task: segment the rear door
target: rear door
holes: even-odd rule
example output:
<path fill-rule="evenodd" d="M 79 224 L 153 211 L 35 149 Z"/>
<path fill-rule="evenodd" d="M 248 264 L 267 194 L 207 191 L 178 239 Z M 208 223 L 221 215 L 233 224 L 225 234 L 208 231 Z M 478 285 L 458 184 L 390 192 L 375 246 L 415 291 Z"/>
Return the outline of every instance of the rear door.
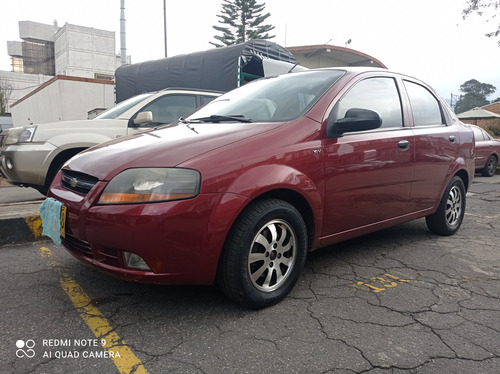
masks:
<path fill-rule="evenodd" d="M 405 79 L 404 84 L 409 100 L 411 109 L 416 153 L 414 182 L 411 189 L 410 208 L 412 212 L 429 208 L 435 205 L 440 199 L 452 166 L 457 159 L 459 150 L 459 139 L 458 129 L 454 126 L 448 126 L 442 104 L 430 90 L 418 82 Z"/>

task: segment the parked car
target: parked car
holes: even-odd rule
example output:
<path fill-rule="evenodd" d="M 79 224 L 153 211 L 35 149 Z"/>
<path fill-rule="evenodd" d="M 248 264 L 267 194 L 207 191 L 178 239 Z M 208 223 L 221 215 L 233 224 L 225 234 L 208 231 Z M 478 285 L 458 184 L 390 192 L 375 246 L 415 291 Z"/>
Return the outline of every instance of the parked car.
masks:
<path fill-rule="evenodd" d="M 80 261 L 121 279 L 162 284 L 211 284 L 216 281 L 227 296 L 239 304 L 256 309 L 275 304 L 289 293 L 302 270 L 309 251 L 425 216 L 429 230 L 441 235 L 451 235 L 458 230 L 464 217 L 466 194 L 474 176 L 474 142 L 472 130 L 463 124 L 433 90 L 417 79 L 380 69 L 360 68 L 330 68 L 287 74 L 255 81 L 221 96 L 179 123 L 103 144 L 76 156 L 62 169 L 51 186 L 48 199 L 42 206 L 46 211 L 42 222 L 57 221 L 51 236 L 60 239 L 59 217 L 62 210 L 62 244 Z"/>
<path fill-rule="evenodd" d="M 486 177 L 491 177 L 496 174 L 500 152 L 500 140 L 494 138 L 481 128 L 474 125 L 468 125 L 473 131 L 475 136 L 476 156 L 475 169 Z"/>
<path fill-rule="evenodd" d="M 174 121 L 181 117 L 189 114 L 199 107 L 219 96 L 220 92 L 190 89 L 168 89 L 154 93 L 146 93 L 133 97 L 104 112 L 92 120 L 61 121 L 8 129 L 3 131 L 0 136 L 0 170 L 8 182 L 14 185 L 33 187 L 45 195 L 53 179 L 64 163 L 78 153 L 90 147 L 131 133 Z"/>

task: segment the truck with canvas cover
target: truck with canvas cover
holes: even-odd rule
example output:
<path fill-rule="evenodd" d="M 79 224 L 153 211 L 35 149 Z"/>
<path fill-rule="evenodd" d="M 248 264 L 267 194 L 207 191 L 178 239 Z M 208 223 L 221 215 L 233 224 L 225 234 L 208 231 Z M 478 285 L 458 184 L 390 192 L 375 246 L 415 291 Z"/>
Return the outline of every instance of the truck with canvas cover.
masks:
<path fill-rule="evenodd" d="M 139 63 L 121 66 L 115 71 L 116 97 L 116 103 L 141 93 L 161 90 L 170 87 L 181 87 L 213 90 L 226 92 L 242 85 L 246 82 L 263 77 L 288 72 L 297 65 L 297 61 L 287 49 L 275 43 L 265 40 L 256 39 L 235 45 L 198 52 Z"/>

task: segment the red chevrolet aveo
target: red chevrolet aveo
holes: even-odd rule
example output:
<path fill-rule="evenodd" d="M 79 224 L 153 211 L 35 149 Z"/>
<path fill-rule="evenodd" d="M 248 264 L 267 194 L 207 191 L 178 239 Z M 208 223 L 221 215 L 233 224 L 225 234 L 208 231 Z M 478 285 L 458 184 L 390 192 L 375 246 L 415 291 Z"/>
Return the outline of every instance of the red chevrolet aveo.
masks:
<path fill-rule="evenodd" d="M 178 122 L 97 146 L 76 156 L 65 165 L 51 186 L 45 214 L 57 220 L 61 214 L 62 243 L 76 258 L 108 274 L 122 279 L 161 284 L 218 284 L 226 295 L 238 304 L 256 309 L 276 304 L 291 290 L 303 268 L 308 251 L 424 216 L 430 231 L 448 236 L 459 230 L 464 214 L 466 193 L 474 174 L 474 140 L 472 131 L 463 125 L 431 88 L 416 79 L 384 70 L 363 68 L 334 68 L 291 73 L 256 81 L 221 96 L 194 114 Z"/>

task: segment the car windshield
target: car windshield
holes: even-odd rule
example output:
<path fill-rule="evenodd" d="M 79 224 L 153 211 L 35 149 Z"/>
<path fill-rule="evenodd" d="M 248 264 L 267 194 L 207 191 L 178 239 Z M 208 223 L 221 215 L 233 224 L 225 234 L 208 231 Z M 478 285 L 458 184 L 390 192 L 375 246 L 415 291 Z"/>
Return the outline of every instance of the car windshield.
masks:
<path fill-rule="evenodd" d="M 93 119 L 114 119 L 118 117 L 123 113 L 140 102 L 152 95 L 152 94 L 149 93 L 145 94 L 141 94 L 128 99 L 109 109 L 104 112 L 98 116 Z"/>
<path fill-rule="evenodd" d="M 340 70 L 323 70 L 319 71 L 312 71 L 292 73 L 257 80 L 221 96 L 190 116 L 185 120 L 190 121 L 218 122 L 223 121 L 254 122 L 283 122 L 293 120 L 304 115 L 346 71 Z"/>

